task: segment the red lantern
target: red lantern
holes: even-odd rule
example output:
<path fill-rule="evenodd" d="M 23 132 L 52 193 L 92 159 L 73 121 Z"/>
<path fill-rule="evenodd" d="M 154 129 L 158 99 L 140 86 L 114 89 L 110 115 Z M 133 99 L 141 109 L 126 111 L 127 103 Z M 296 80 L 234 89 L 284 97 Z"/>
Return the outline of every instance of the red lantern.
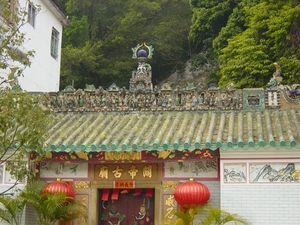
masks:
<path fill-rule="evenodd" d="M 206 203 L 209 199 L 210 198 L 210 194 L 209 190 L 204 184 L 194 181 L 191 177 L 190 180 L 177 186 L 174 191 L 174 197 L 177 202 L 181 205 L 188 208 L 197 205 L 202 205 Z"/>
<path fill-rule="evenodd" d="M 47 192 L 54 193 L 60 192 L 65 194 L 67 196 L 73 198 L 75 197 L 75 192 L 71 185 L 65 182 L 61 182 L 60 178 L 59 180 L 58 178 L 57 181 L 52 182 L 45 185 L 43 188 L 41 193 L 44 194 Z"/>
<path fill-rule="evenodd" d="M 42 190 L 41 193 L 42 194 L 44 194 L 48 192 L 53 194 L 56 193 L 60 192 L 65 194 L 67 196 L 73 198 L 75 198 L 75 192 L 71 185 L 65 182 L 61 182 L 61 179 L 58 178 L 57 181 L 52 182 L 45 185 Z M 64 225 L 71 225 L 71 222 L 66 222 L 68 223 L 64 223 Z M 61 220 L 59 220 L 58 223 L 60 225 L 62 225 Z M 69 203 L 71 201 L 68 201 L 65 203 Z"/>

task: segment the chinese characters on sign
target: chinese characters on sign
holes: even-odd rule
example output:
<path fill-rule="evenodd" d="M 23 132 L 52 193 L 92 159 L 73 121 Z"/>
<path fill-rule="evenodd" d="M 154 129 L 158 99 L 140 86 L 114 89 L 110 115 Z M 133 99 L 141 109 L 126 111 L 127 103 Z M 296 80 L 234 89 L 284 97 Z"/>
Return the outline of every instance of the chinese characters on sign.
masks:
<path fill-rule="evenodd" d="M 120 169 L 118 165 L 117 168 L 111 172 L 114 174 L 115 178 L 121 178 L 123 170 L 121 167 Z"/>
<path fill-rule="evenodd" d="M 163 216 L 167 219 L 173 219 L 174 215 L 175 207 L 175 200 L 173 195 L 170 195 L 165 201 L 165 206 L 167 207 L 166 209 L 165 216 Z"/>
<path fill-rule="evenodd" d="M 135 184 L 134 180 L 115 180 L 114 183 L 114 188 L 115 188 L 119 189 L 117 188 L 125 189 L 123 188 L 127 189 L 131 189 L 135 188 Z"/>
<path fill-rule="evenodd" d="M 152 176 L 152 166 L 150 165 L 146 166 L 144 166 L 143 171 L 143 177 L 147 177 L 151 178 Z"/>
<path fill-rule="evenodd" d="M 110 180 L 121 179 L 125 180 L 136 179 L 152 179 L 157 177 L 157 165 L 155 164 L 151 165 L 147 164 L 129 164 L 127 165 L 96 165 L 95 168 L 95 175 L 98 177 L 94 177 L 99 180 Z"/>
<path fill-rule="evenodd" d="M 108 179 L 108 167 L 107 166 L 103 166 L 100 168 L 99 177 L 103 179 Z"/>
<path fill-rule="evenodd" d="M 131 165 L 133 166 L 130 166 L 130 168 L 128 172 L 130 175 L 133 180 L 134 178 L 137 174 L 138 170 L 137 170 L 135 165 Z"/>

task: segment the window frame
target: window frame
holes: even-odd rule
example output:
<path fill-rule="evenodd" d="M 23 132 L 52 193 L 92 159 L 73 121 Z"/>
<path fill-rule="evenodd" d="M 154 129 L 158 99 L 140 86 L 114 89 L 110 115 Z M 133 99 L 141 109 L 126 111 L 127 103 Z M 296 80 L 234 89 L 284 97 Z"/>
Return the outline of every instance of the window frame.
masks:
<path fill-rule="evenodd" d="M 59 58 L 58 57 L 59 43 L 59 33 L 53 26 L 52 28 L 51 37 L 51 41 L 50 48 L 51 56 L 55 59 Z"/>
<path fill-rule="evenodd" d="M 27 22 L 33 27 L 35 27 L 36 10 L 36 8 L 33 3 L 29 2 L 28 7 L 28 17 Z"/>

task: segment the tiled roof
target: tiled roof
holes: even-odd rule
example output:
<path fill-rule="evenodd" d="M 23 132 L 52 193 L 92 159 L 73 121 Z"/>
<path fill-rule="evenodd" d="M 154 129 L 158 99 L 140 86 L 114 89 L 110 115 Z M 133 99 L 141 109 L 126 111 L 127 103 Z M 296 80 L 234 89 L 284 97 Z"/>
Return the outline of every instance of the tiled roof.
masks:
<path fill-rule="evenodd" d="M 63 151 L 68 152 L 73 151 L 77 152 L 84 151 L 88 152 L 95 151 L 131 151 L 154 150 L 180 150 L 187 149 L 191 150 L 207 148 L 214 150 L 218 148 L 224 150 L 242 148 L 246 149 L 250 147 L 257 148 L 261 147 L 266 148 L 272 147 L 279 148 L 288 148 L 295 147 L 300 148 L 300 109 L 282 110 L 249 111 L 207 111 L 203 112 L 191 111 L 176 112 L 172 111 L 150 112 L 79 112 L 57 113 L 53 115 L 53 123 L 49 129 L 49 136 L 46 142 L 46 149 L 57 152 Z"/>

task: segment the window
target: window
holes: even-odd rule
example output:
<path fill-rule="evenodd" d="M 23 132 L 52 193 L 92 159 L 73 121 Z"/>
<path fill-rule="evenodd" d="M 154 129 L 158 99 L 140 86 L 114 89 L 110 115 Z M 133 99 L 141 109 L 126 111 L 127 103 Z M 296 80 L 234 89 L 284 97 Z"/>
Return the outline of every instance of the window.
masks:
<path fill-rule="evenodd" d="M 35 27 L 35 22 L 36 10 L 35 6 L 31 3 L 29 3 L 28 10 L 28 23 L 34 27 Z"/>
<path fill-rule="evenodd" d="M 59 38 L 59 32 L 54 28 L 52 28 L 51 43 L 51 56 L 56 59 L 57 59 L 58 54 Z"/>

